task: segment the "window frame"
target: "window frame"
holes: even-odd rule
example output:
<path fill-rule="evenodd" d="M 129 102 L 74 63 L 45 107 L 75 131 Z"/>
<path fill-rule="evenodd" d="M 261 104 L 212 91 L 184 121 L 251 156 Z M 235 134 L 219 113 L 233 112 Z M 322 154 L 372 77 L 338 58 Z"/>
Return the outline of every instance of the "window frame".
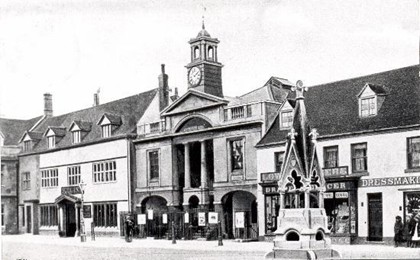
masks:
<path fill-rule="evenodd" d="M 274 170 L 275 172 L 279 172 L 280 174 L 282 166 L 284 163 L 284 156 L 285 152 L 283 151 L 277 151 L 279 152 L 274 152 Z M 278 165 L 279 160 L 278 160 L 281 156 L 282 160 L 282 161 L 280 165 L 280 169 L 278 169 L 278 167 L 279 163 Z"/>
<path fill-rule="evenodd" d="M 107 138 L 112 136 L 112 125 L 110 124 L 103 124 L 105 125 L 101 125 L 101 134 L 102 138 Z"/>
<path fill-rule="evenodd" d="M 339 167 L 339 149 L 338 145 L 334 145 L 332 146 L 327 146 L 323 148 L 324 162 L 324 168 L 327 169 L 331 168 L 335 168 Z M 329 162 L 328 157 L 328 150 L 331 149 L 335 149 L 336 153 L 335 158 L 336 156 L 335 165 L 336 166 L 332 167 L 326 162 Z"/>
<path fill-rule="evenodd" d="M 81 130 L 74 130 L 76 131 L 72 131 L 72 144 L 77 144 L 81 142 Z"/>
<path fill-rule="evenodd" d="M 24 152 L 31 151 L 31 142 L 33 141 L 29 140 L 25 140 L 24 142 L 23 140 L 23 150 Z"/>
<path fill-rule="evenodd" d="M 359 102 L 360 102 L 359 114 L 361 118 L 365 118 L 372 117 L 377 115 L 377 98 L 374 94 L 374 96 L 371 96 L 361 97 Z M 366 111 L 366 109 L 364 110 L 363 108 L 364 104 L 363 106 L 364 101 L 365 101 L 369 102 L 367 104 L 367 114 L 364 114 L 363 111 Z M 373 106 L 374 104 L 374 108 Z"/>
<path fill-rule="evenodd" d="M 148 173 L 149 181 L 152 182 L 158 182 L 160 177 L 160 150 L 158 149 L 153 149 L 155 150 L 151 150 L 147 151 L 147 157 Z M 152 165 L 152 161 L 151 155 L 153 154 L 156 153 L 157 159 L 157 164 L 153 166 Z M 157 167 L 157 176 L 152 176 L 152 167 Z"/>
<path fill-rule="evenodd" d="M 31 188 L 31 177 L 30 172 L 23 172 L 22 175 L 22 190 L 30 190 Z"/>
<path fill-rule="evenodd" d="M 367 172 L 368 170 L 368 152 L 367 142 L 360 142 L 362 143 L 357 143 L 351 144 L 351 155 L 352 169 L 352 173 L 360 173 Z M 359 145 L 364 145 L 365 147 L 365 155 L 361 157 L 355 157 L 355 147 Z M 362 158 L 364 159 L 365 169 L 361 170 L 356 170 L 356 160 Z"/>
<path fill-rule="evenodd" d="M 93 203 L 92 207 L 93 209 L 93 220 L 95 224 L 95 227 L 106 228 L 117 228 L 118 226 L 118 203 L 107 202 L 105 203 Z"/>
<path fill-rule="evenodd" d="M 92 164 L 92 182 L 93 184 L 97 184 L 110 183 L 117 182 L 117 164 L 116 160 L 107 160 L 109 161 L 104 161 L 96 162 Z"/>
<path fill-rule="evenodd" d="M 246 159 L 245 152 L 245 139 L 244 137 L 240 137 L 240 138 L 229 139 L 227 140 L 229 145 L 229 151 L 230 168 L 230 172 L 233 172 L 244 171 L 245 167 L 245 157 Z M 242 166 L 239 168 L 235 167 L 234 157 L 233 152 L 234 154 L 233 147 L 233 143 L 235 143 L 236 142 L 240 142 L 241 144 L 242 149 L 241 156 L 242 156 L 241 161 Z"/>
<path fill-rule="evenodd" d="M 411 137 L 407 137 L 407 169 L 412 170 L 420 170 L 420 164 L 417 166 L 413 166 L 412 157 L 412 153 L 414 153 L 409 151 L 413 148 L 410 147 L 410 141 L 412 141 L 414 139 L 419 139 L 420 141 L 420 136 L 413 136 Z M 410 160 L 411 157 L 411 162 Z M 420 152 L 419 153 L 420 155 Z"/>
<path fill-rule="evenodd" d="M 47 144 L 49 149 L 52 149 L 56 147 L 56 140 L 55 135 L 51 135 L 53 136 L 47 136 Z"/>
<path fill-rule="evenodd" d="M 59 168 L 50 168 L 52 169 L 47 169 L 41 170 L 41 188 L 56 188 L 59 186 L 58 169 Z"/>
<path fill-rule="evenodd" d="M 71 166 L 67 167 L 67 185 L 70 186 L 76 186 L 80 184 L 81 180 L 81 166 L 79 165 L 75 165 L 77 166 Z"/>
<path fill-rule="evenodd" d="M 288 129 L 292 127 L 293 125 L 293 110 L 285 110 L 280 112 L 280 129 Z M 288 114 L 290 113 L 290 116 L 291 120 L 284 121 L 283 115 Z M 286 121 L 289 124 L 285 125 Z"/>
<path fill-rule="evenodd" d="M 46 204 L 48 205 L 40 205 L 40 226 L 43 227 L 53 227 L 58 226 L 58 211 L 56 206 L 54 205 Z"/>

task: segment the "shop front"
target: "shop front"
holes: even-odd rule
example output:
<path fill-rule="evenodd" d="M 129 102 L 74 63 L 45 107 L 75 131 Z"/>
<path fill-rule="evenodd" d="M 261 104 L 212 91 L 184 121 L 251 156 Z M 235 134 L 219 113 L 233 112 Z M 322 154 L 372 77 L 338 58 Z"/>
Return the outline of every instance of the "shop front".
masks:
<path fill-rule="evenodd" d="M 336 244 L 350 244 L 354 241 L 357 234 L 357 182 L 353 180 L 328 180 L 326 186 L 326 192 L 324 195 L 324 205 L 328 219 L 328 228 L 330 229 L 332 242 Z"/>
<path fill-rule="evenodd" d="M 262 188 L 262 192 L 264 197 L 264 219 L 265 235 L 268 240 L 272 236 L 273 232 L 277 229 L 277 219 L 279 208 L 279 199 L 278 184 L 280 173 L 278 172 L 267 172 L 261 174 L 261 182 L 260 184 Z"/>

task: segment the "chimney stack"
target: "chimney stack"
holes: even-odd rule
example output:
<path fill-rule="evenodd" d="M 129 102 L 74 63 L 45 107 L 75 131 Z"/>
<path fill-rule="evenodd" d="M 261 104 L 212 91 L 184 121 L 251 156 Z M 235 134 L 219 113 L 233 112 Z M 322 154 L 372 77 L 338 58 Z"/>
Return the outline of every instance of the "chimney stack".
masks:
<path fill-rule="evenodd" d="M 52 98 L 52 94 L 48 93 L 45 93 L 44 96 L 44 115 L 47 117 L 52 117 L 53 115 Z"/>
<path fill-rule="evenodd" d="M 161 64 L 161 73 L 158 78 L 159 84 L 159 108 L 161 112 L 165 107 L 167 107 L 169 103 L 169 93 L 168 80 L 168 76 L 169 75 L 165 74 L 165 64 Z"/>
<path fill-rule="evenodd" d="M 94 103 L 93 105 L 94 107 L 100 105 L 99 98 L 100 89 L 99 88 L 95 94 L 94 92 Z"/>

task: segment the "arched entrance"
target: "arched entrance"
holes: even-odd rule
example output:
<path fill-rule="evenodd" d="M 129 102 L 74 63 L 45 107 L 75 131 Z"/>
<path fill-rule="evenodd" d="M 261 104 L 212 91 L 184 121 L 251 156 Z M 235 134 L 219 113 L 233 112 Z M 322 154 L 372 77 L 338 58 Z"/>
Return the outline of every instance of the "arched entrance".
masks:
<path fill-rule="evenodd" d="M 166 237 L 168 228 L 168 219 L 167 212 L 168 214 L 167 201 L 163 197 L 157 196 L 151 196 L 144 199 L 141 204 L 142 206 L 142 210 L 143 214 L 146 214 L 146 225 L 140 226 L 140 233 L 143 233 L 143 236 L 152 237 L 159 239 Z"/>
<path fill-rule="evenodd" d="M 56 198 L 55 203 L 57 204 L 59 211 L 58 209 L 59 232 L 59 236 L 64 237 L 72 237 L 80 235 L 79 233 L 80 227 L 80 199 L 74 196 L 68 195 L 63 194 Z"/>
<path fill-rule="evenodd" d="M 258 217 L 257 204 L 256 197 L 251 193 L 247 191 L 234 191 L 230 192 L 223 196 L 221 201 L 223 206 L 223 230 L 228 238 L 236 238 L 249 240 L 258 239 Z"/>

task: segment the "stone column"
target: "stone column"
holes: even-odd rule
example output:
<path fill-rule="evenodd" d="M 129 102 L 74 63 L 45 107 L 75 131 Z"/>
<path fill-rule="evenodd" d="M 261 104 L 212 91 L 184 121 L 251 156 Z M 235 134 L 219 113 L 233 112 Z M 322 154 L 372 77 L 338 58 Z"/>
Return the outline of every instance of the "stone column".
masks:
<path fill-rule="evenodd" d="M 61 220 L 62 222 L 61 212 L 61 208 L 58 204 L 56 205 L 57 211 L 58 229 L 59 232 L 62 231 L 62 227 Z"/>
<path fill-rule="evenodd" d="M 295 199 L 295 208 L 299 208 L 300 207 L 299 203 L 300 197 L 298 192 L 297 191 L 294 195 Z"/>
<path fill-rule="evenodd" d="M 310 193 L 309 189 L 305 189 L 304 194 L 304 199 L 305 199 L 304 203 L 305 209 L 311 208 L 310 207 Z"/>
<path fill-rule="evenodd" d="M 207 188 L 207 177 L 206 152 L 206 145 L 205 141 L 202 141 L 200 142 L 201 146 L 201 187 L 202 189 Z"/>
<path fill-rule="evenodd" d="M 285 191 L 281 190 L 280 191 L 279 203 L 280 209 L 284 209 L 285 207 Z"/>
<path fill-rule="evenodd" d="M 184 187 L 185 189 L 189 189 L 191 186 L 190 166 L 190 150 L 189 143 L 185 143 L 187 144 L 184 144 L 185 151 L 184 155 L 185 169 L 184 173 L 185 177 L 185 182 Z"/>
<path fill-rule="evenodd" d="M 225 233 L 226 233 L 225 226 L 225 221 L 224 217 L 223 206 L 221 202 L 214 202 L 215 213 L 216 211 L 218 214 L 218 219 L 221 223 L 222 234 Z"/>
<path fill-rule="evenodd" d="M 318 197 L 319 202 L 318 200 L 319 209 L 320 208 L 324 208 L 324 191 L 322 188 L 319 192 Z"/>

